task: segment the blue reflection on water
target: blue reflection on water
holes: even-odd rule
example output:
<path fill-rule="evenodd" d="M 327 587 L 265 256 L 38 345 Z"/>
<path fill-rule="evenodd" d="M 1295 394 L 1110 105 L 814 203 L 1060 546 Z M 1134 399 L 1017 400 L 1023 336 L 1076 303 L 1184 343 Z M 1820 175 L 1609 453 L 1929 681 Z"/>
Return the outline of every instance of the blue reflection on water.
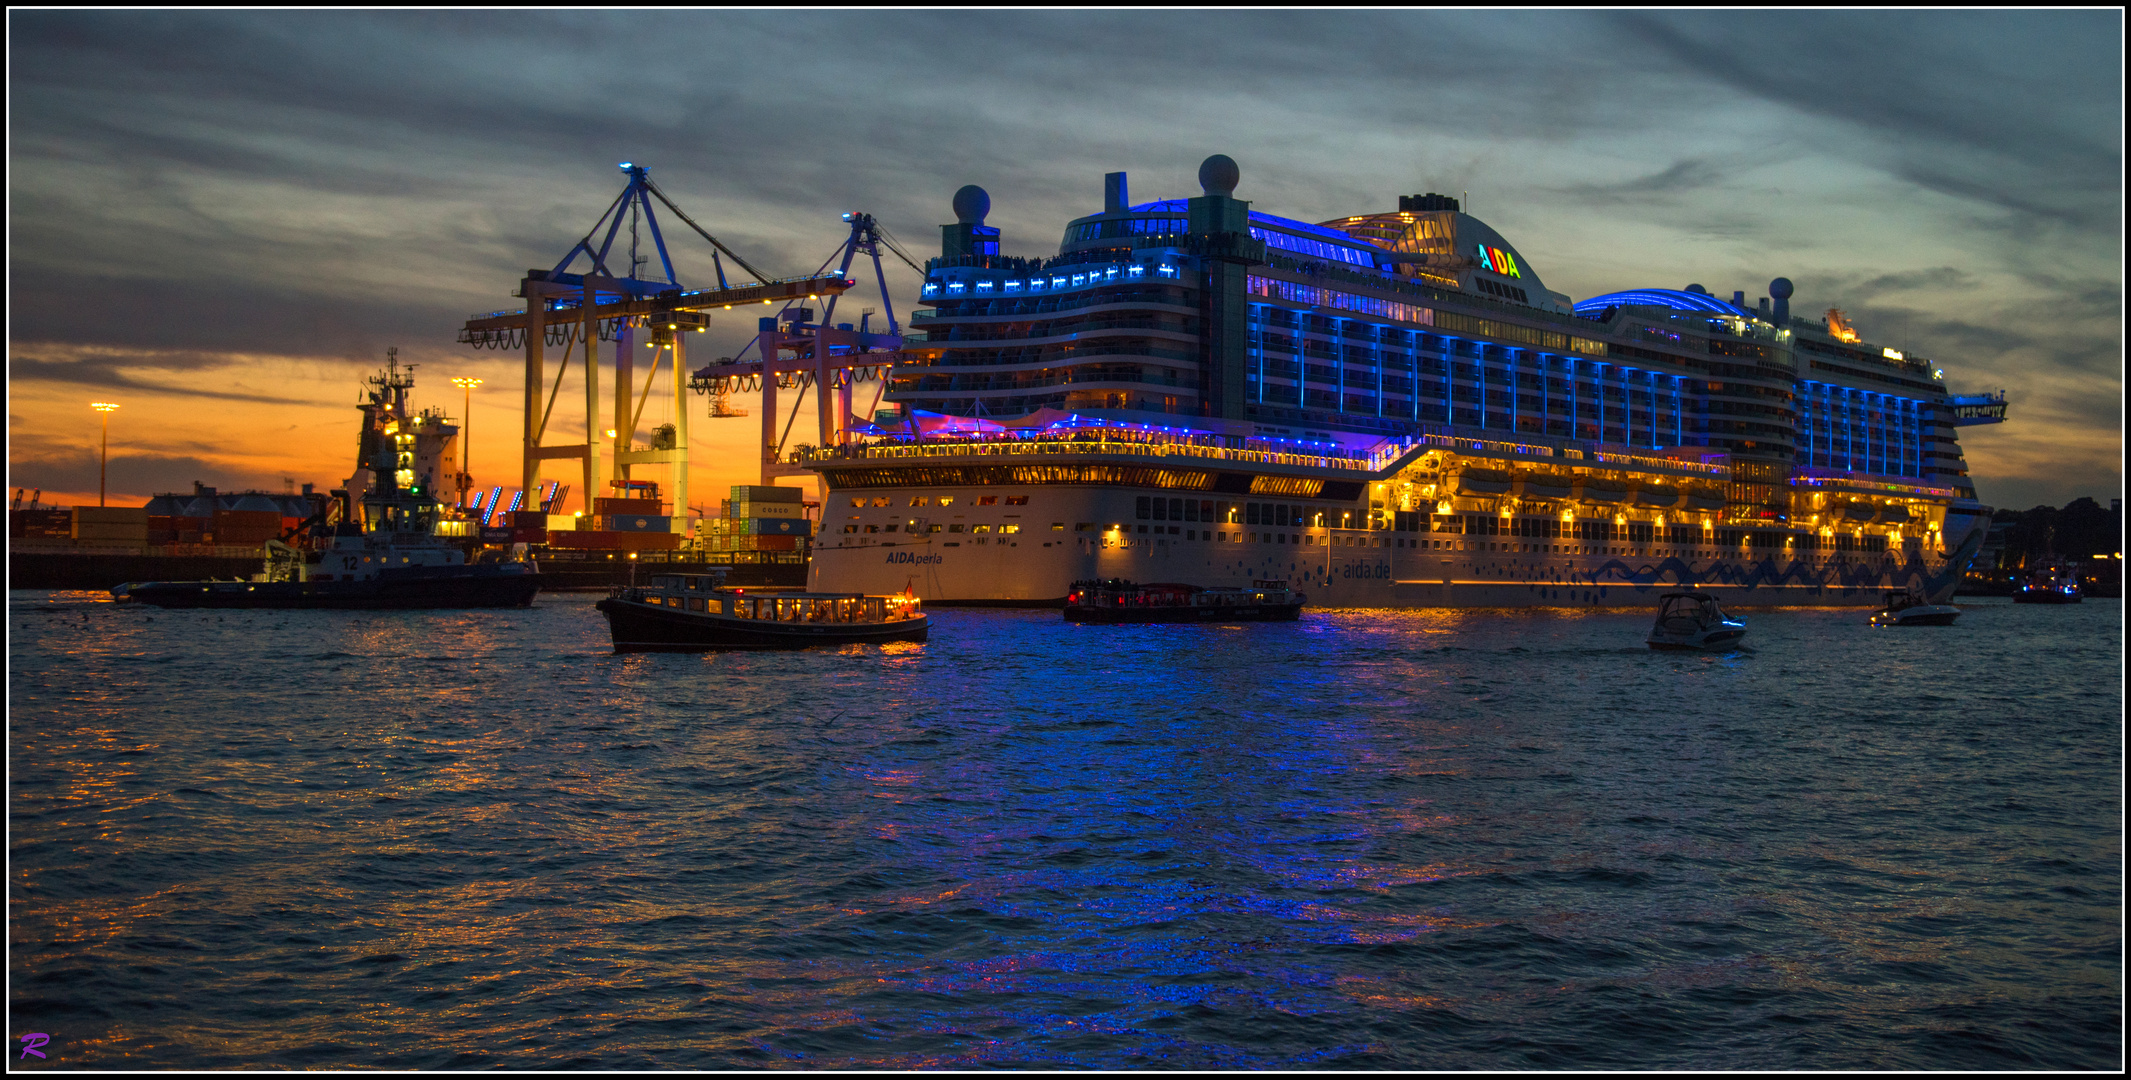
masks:
<path fill-rule="evenodd" d="M 2119 839 L 2111 807 L 2120 763 L 2120 608 L 1974 607 L 1955 628 L 1874 633 L 1855 610 L 1757 613 L 1752 655 L 1653 654 L 1641 645 L 1647 614 L 1591 611 L 1325 612 L 1288 626 L 1079 628 L 1050 613 L 942 611 L 928 645 L 763 655 L 614 656 L 587 602 L 561 597 L 523 613 L 155 613 L 17 593 L 10 608 L 15 1009 L 78 1067 L 837 1067 L 2092 1067 L 2117 1055 Z"/>

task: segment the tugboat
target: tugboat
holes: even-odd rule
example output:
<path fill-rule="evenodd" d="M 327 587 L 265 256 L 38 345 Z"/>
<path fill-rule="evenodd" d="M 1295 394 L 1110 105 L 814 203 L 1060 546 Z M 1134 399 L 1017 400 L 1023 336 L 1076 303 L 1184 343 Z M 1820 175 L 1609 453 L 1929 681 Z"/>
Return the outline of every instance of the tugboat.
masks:
<path fill-rule="evenodd" d="M 1661 593 L 1661 605 L 1655 622 L 1646 642 L 1650 648 L 1658 650 L 1689 650 L 1726 651 L 1738 646 L 1747 629 L 1743 621 L 1727 617 L 1712 594 L 1691 591 Z"/>
<path fill-rule="evenodd" d="M 126 583 L 112 589 L 113 597 L 168 608 L 407 609 L 527 607 L 539 590 L 536 566 L 494 552 L 470 561 L 464 543 L 435 535 L 444 507 L 404 465 L 401 444 L 413 438 L 401 432 L 413 370 L 401 371 L 393 358 L 389 372 L 371 379 L 357 475 L 371 477 L 369 490 L 337 493 L 342 513 L 322 553 L 313 557 L 277 539 L 265 543 L 265 567 L 249 581 L 171 581 Z M 309 530 L 327 528 L 323 512 L 299 525 L 289 538 Z"/>
<path fill-rule="evenodd" d="M 1120 579 L 1075 581 L 1067 598 L 1064 617 L 1067 622 L 1112 624 L 1125 623 L 1296 621 L 1308 597 L 1290 589 L 1284 580 L 1255 580 L 1250 588 L 1220 588 L 1171 583 L 1138 584 Z"/>
<path fill-rule="evenodd" d="M 1914 592 L 1888 592 L 1886 596 L 1886 606 L 1870 618 L 1871 625 L 1879 626 L 1950 625 L 1961 612 L 1957 606 L 1929 603 L 1926 597 Z"/>
<path fill-rule="evenodd" d="M 2082 602 L 2083 596 L 2076 577 L 2069 569 L 2058 566 L 2047 566 L 2032 574 L 2014 593 L 2014 602 L 2032 604 L 2074 604 Z"/>
<path fill-rule="evenodd" d="M 776 588 L 722 588 L 722 575 L 654 575 L 650 587 L 619 586 L 594 606 L 608 618 L 615 652 L 697 652 L 719 650 L 808 648 L 813 646 L 926 641 L 930 624 L 916 596 L 810 592 Z"/>

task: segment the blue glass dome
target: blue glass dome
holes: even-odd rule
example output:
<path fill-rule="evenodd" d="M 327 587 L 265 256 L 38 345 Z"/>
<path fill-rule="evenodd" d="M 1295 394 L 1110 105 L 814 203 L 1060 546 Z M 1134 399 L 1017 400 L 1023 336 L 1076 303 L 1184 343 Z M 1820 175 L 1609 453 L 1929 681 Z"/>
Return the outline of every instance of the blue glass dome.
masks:
<path fill-rule="evenodd" d="M 1753 313 L 1708 294 L 1668 289 L 1635 289 L 1595 296 L 1578 302 L 1573 306 L 1576 315 L 1596 315 L 1610 307 L 1633 306 L 1659 306 L 1679 310 L 1711 313 L 1735 317 L 1752 317 Z"/>

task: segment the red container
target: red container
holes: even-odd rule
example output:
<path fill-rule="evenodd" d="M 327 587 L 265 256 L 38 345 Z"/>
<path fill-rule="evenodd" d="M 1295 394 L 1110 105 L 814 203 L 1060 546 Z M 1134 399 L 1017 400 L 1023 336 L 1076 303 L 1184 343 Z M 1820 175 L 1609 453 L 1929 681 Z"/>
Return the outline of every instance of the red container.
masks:
<path fill-rule="evenodd" d="M 585 530 L 553 530 L 548 533 L 548 547 L 561 549 L 619 549 L 618 534 Z"/>
<path fill-rule="evenodd" d="M 661 513 L 662 501 L 655 498 L 642 499 L 605 497 L 594 499 L 594 515 L 635 516 L 656 516 Z"/>
<path fill-rule="evenodd" d="M 214 528 L 218 534 L 229 530 L 248 528 L 256 530 L 270 528 L 278 532 L 281 526 L 281 516 L 278 511 L 220 511 L 215 515 Z"/>

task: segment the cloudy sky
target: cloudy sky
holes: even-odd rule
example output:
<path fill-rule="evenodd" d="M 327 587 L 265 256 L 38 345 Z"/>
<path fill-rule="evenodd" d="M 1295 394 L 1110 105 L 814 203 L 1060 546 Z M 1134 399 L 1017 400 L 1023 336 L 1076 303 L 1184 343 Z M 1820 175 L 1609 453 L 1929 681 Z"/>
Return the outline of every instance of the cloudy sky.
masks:
<path fill-rule="evenodd" d="M 416 402 L 460 412 L 452 375 L 488 380 L 473 408 L 476 475 L 488 484 L 515 480 L 520 369 L 510 357 L 453 343 L 466 316 L 503 307 L 525 268 L 552 266 L 621 190 L 617 161 L 637 160 L 695 220 L 772 275 L 812 271 L 842 238 L 841 211 L 870 210 L 920 259 L 933 253 L 957 186 L 984 185 L 1010 253 L 1053 254 L 1066 219 L 1100 209 L 1104 172 L 1128 171 L 1134 201 L 1194 194 L 1197 163 L 1218 151 L 1241 163 L 1239 195 L 1263 211 L 1311 221 L 1394 208 L 1398 194 L 1469 192 L 1469 208 L 1512 240 L 1549 287 L 1579 298 L 1624 287 L 1703 285 L 1760 297 L 1778 274 L 1796 281 L 1795 311 L 1843 307 L 1870 339 L 1934 359 L 1958 390 L 2006 389 L 2014 421 L 1963 433 L 1983 501 L 2017 507 L 2120 494 L 2122 479 L 2122 22 L 2118 12 L 1413 12 L 110 13 L 15 11 L 10 13 L 9 485 L 93 503 L 98 459 L 92 400 L 113 399 L 111 490 L 121 505 L 198 480 L 230 488 L 342 480 L 352 464 L 358 386 L 391 345 L 419 365 Z M 756 419 L 711 421 L 698 414 L 697 500 L 749 475 Z M 708 246 L 669 227 L 684 284 L 709 281 Z M 694 355 L 729 353 L 752 325 L 725 320 Z M 899 314 L 915 296 L 915 273 L 890 268 Z"/>

